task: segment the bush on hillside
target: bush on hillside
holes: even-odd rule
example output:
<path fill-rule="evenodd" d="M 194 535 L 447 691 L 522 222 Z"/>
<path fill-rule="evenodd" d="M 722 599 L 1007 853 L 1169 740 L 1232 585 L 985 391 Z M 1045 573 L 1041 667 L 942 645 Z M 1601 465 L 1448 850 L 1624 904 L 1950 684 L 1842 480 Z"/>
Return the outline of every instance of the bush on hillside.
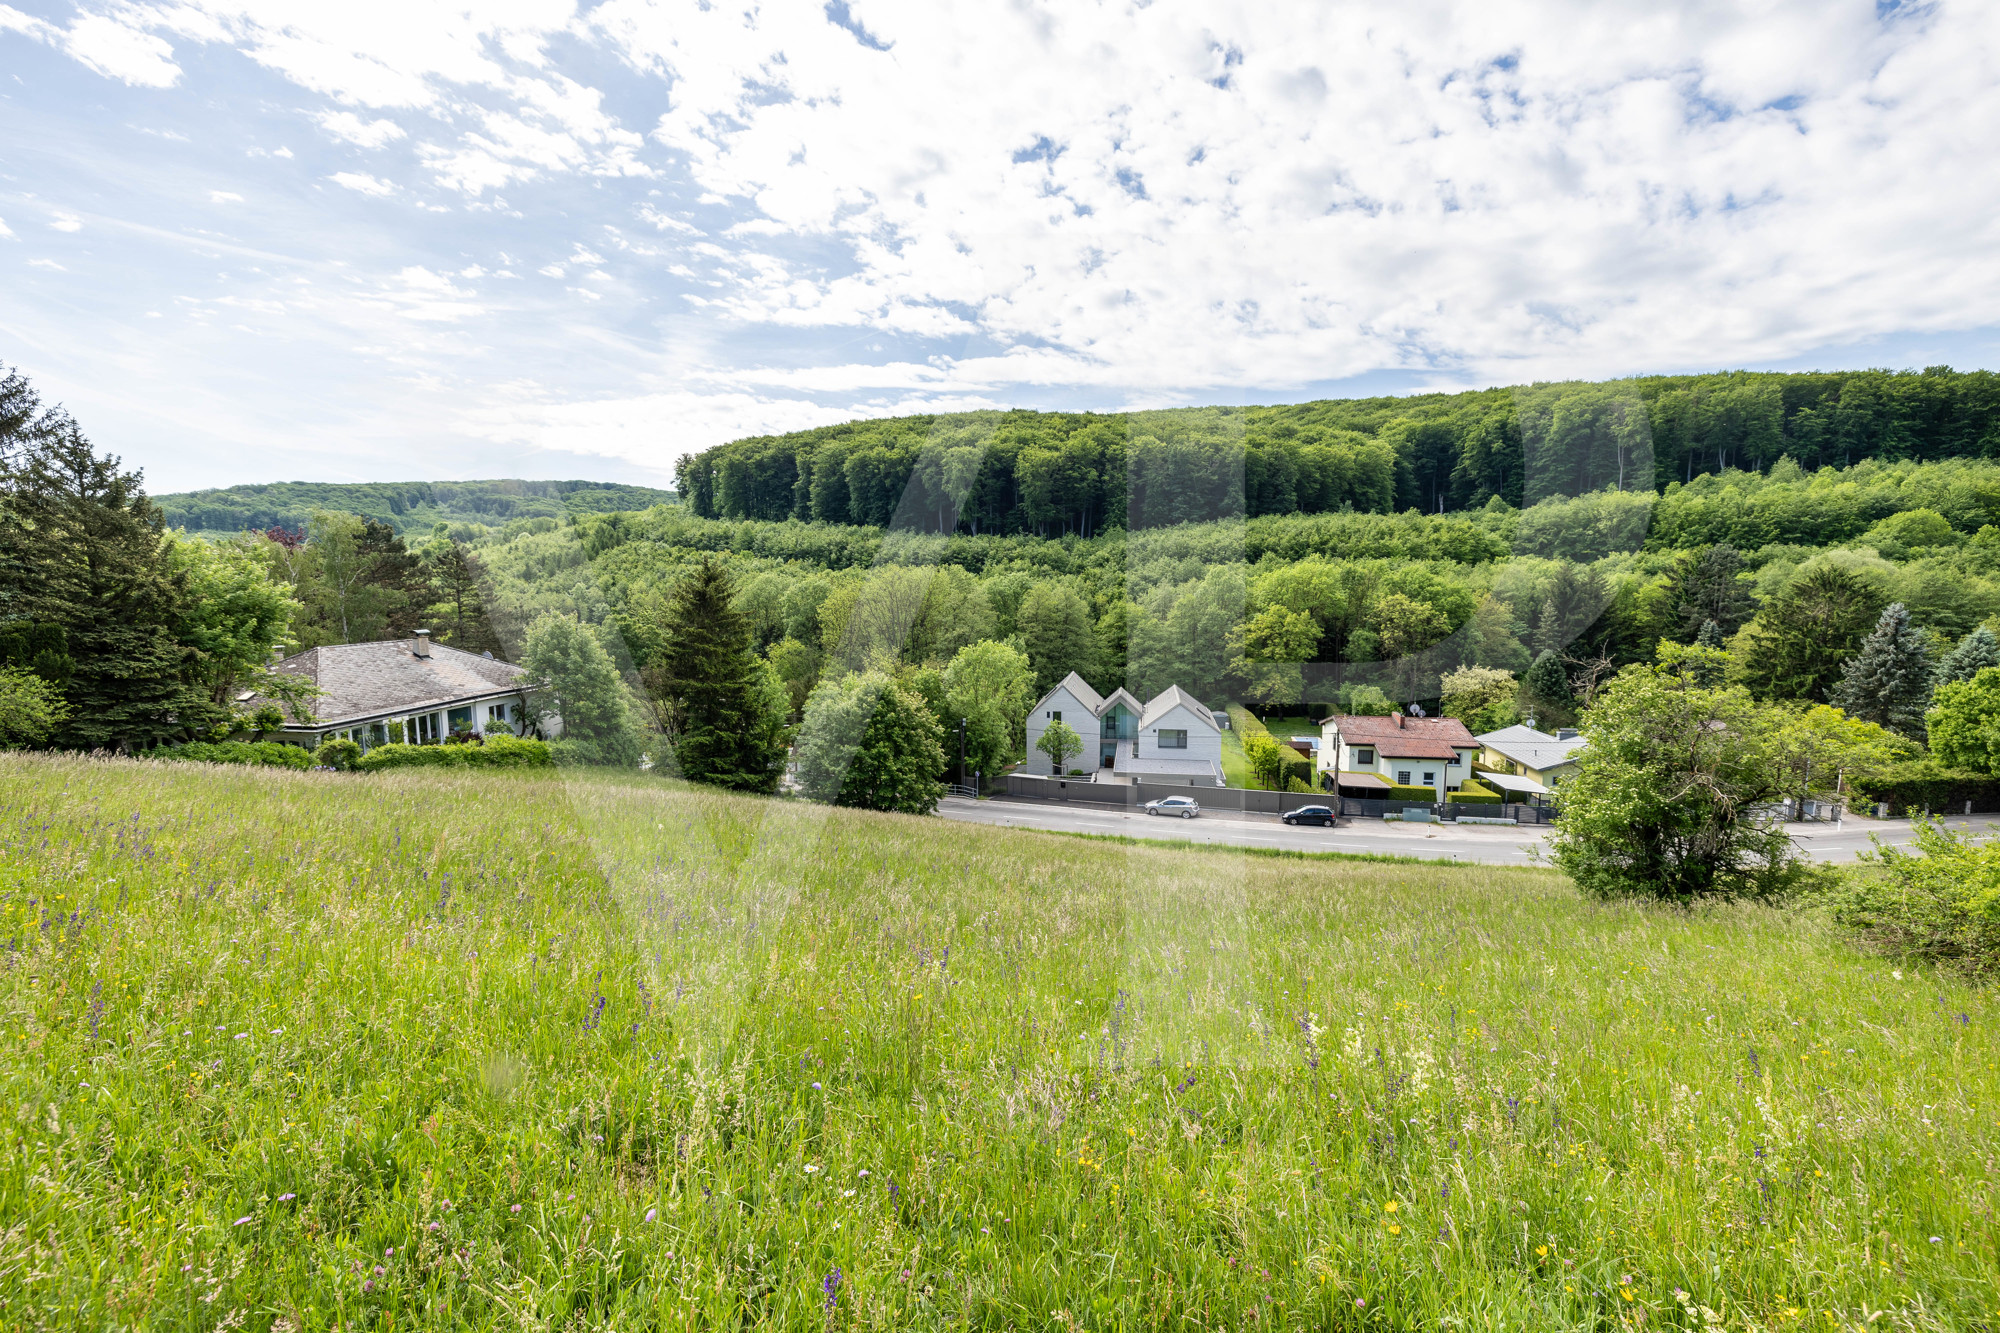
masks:
<path fill-rule="evenodd" d="M 175 762 L 195 762 L 308 769 L 313 765 L 312 755 L 302 747 L 278 742 L 226 742 L 194 742 L 158 748 L 145 752 L 145 757 Z"/>
<path fill-rule="evenodd" d="M 1844 874 L 1822 899 L 1838 923 L 1860 934 L 1885 952 L 1937 962 L 1956 971 L 1978 976 L 2000 971 L 2000 845 L 1975 842 L 1970 836 L 1921 818 L 1916 825 L 1915 853 L 1887 845 L 1863 856 L 1871 864 Z"/>
<path fill-rule="evenodd" d="M 404 767 L 450 768 L 538 768 L 551 766 L 554 761 L 548 743 L 503 736 L 487 737 L 483 744 L 439 745 L 389 744 L 375 747 L 357 761 L 355 768 L 364 773 Z"/>

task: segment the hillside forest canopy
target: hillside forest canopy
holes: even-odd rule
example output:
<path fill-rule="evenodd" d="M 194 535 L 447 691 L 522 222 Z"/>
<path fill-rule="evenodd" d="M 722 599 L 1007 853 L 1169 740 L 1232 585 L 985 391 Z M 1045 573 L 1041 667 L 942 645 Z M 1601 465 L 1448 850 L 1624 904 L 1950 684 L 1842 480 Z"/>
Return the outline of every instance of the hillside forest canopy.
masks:
<path fill-rule="evenodd" d="M 1722 651 L 1730 677 L 1769 701 L 1846 707 L 1896 730 L 1923 764 L 1930 676 L 1914 698 L 1909 661 L 1866 677 L 1901 681 L 1896 699 L 1860 698 L 1847 676 L 1891 607 L 1902 608 L 1891 640 L 1932 665 L 1979 662 L 2000 616 L 2000 400 L 1993 374 L 1930 371 L 1698 376 L 1303 405 L 1096 416 L 1016 413 L 894 419 L 737 442 L 682 461 L 680 502 L 639 509 L 391 524 L 341 506 L 337 486 L 302 523 L 200 544 L 261 570 L 282 608 L 284 646 L 397 636 L 426 623 L 443 639 L 520 659 L 530 628 L 555 614 L 592 629 L 633 691 L 633 715 L 669 734 L 679 706 L 666 688 L 678 590 L 704 566 L 719 571 L 759 678 L 729 689 L 780 705 L 796 727 L 821 687 L 885 689 L 925 702 L 946 736 L 983 726 L 985 766 L 1022 755 L 1021 718 L 1039 692 L 1068 672 L 1148 697 L 1167 685 L 1285 715 L 1406 705 L 1464 713 L 1484 725 L 1569 723 L 1624 666 L 1654 661 L 1662 641 Z M 157 505 L 147 519 L 163 549 L 186 548 Z"/>

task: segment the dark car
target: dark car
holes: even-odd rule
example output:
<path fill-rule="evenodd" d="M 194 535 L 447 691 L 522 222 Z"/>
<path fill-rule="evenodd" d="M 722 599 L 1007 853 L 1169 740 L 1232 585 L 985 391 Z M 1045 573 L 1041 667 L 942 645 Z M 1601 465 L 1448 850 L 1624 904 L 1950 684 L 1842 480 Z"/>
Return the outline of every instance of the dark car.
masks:
<path fill-rule="evenodd" d="M 1289 825 L 1319 825 L 1331 828 L 1335 826 L 1336 818 L 1330 807 L 1323 805 L 1309 805 L 1281 814 L 1282 821 Z"/>

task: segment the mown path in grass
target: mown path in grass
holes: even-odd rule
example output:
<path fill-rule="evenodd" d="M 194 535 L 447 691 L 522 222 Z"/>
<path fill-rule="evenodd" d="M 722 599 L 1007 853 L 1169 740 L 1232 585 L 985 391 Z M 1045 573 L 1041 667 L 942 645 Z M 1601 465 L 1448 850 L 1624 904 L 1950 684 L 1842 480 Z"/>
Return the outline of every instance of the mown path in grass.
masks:
<path fill-rule="evenodd" d="M 663 783 L 493 774 L 338 776 L 0 755 L 0 1077 L 10 1115 L 0 1151 L 0 1328 L 837 1328 L 1619 1328 L 1699 1326 L 1704 1303 L 1734 1328 L 1989 1328 L 1995 1289 L 1996 1014 L 1991 995 L 1859 954 L 1812 919 L 1746 907 L 1687 914 L 1586 903 L 1548 872 L 1197 855 L 718 795 Z"/>

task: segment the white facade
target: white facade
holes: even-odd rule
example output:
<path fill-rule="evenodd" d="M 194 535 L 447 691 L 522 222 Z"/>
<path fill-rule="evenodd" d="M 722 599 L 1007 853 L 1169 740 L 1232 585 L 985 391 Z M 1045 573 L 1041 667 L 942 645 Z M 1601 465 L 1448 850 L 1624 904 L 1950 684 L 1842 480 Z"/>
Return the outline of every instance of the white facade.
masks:
<path fill-rule="evenodd" d="M 1323 786 L 1341 774 L 1369 774 L 1390 785 L 1429 787 L 1439 801 L 1473 777 L 1473 761 L 1479 756 L 1479 742 L 1455 719 L 1349 717 L 1337 716 L 1323 719 L 1315 766 Z"/>
<path fill-rule="evenodd" d="M 1065 760 L 1064 771 L 1076 770 L 1087 776 L 1115 776 L 1120 779 L 1188 781 L 1197 785 L 1222 785 L 1221 736 L 1212 712 L 1175 686 L 1143 705 L 1122 688 L 1103 698 L 1073 672 L 1037 703 L 1026 721 L 1026 772 L 1040 776 L 1060 776 L 1037 746 L 1050 725 L 1059 720 L 1076 732 L 1082 743 L 1079 755 Z"/>
<path fill-rule="evenodd" d="M 1080 753 L 1065 760 L 1065 772 L 1073 768 L 1090 775 L 1098 766 L 1101 727 L 1098 714 L 1106 702 L 1073 672 L 1050 691 L 1031 711 L 1026 722 L 1027 772 L 1042 776 L 1057 776 L 1047 755 L 1039 751 L 1039 742 L 1051 722 L 1061 721 L 1077 734 L 1082 743 Z"/>

